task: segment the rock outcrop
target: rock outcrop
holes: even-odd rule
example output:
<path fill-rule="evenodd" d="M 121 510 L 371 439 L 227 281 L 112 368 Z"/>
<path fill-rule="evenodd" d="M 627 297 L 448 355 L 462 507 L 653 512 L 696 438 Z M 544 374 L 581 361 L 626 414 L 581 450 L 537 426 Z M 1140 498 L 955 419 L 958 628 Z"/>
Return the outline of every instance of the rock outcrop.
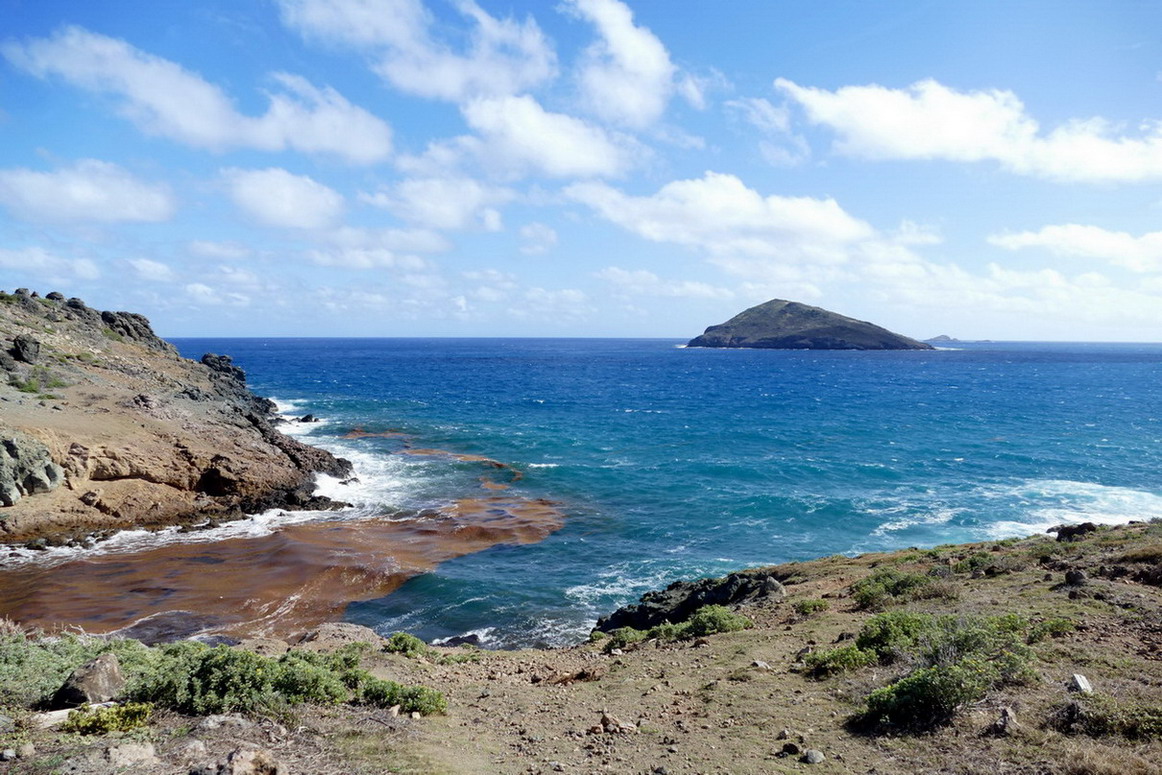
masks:
<path fill-rule="evenodd" d="M 335 505 L 313 494 L 316 471 L 342 477 L 351 474 L 350 463 L 277 432 L 273 403 L 248 391 L 244 372 L 226 355 L 206 355 L 201 363 L 182 358 L 171 344 L 156 336 L 148 320 L 137 313 L 94 311 L 81 300 L 53 292 L 42 298 L 22 288 L 13 294 L 0 292 L 0 542 L 101 531 L 110 528 L 192 523 L 239 516 L 272 508 L 326 508 Z"/>
<path fill-rule="evenodd" d="M 641 597 L 639 603 L 625 606 L 598 621 L 594 630 L 608 633 L 622 627 L 645 630 L 666 622 L 677 624 L 685 621 L 700 608 L 707 605 L 734 605 L 760 598 L 781 600 L 787 595 L 781 580 L 777 574 L 760 571 L 749 571 L 730 574 L 721 578 L 708 578 L 695 581 L 676 581 L 665 589 L 648 592 Z"/>
<path fill-rule="evenodd" d="M 775 299 L 743 311 L 723 324 L 712 326 L 688 343 L 689 347 L 832 350 L 931 350 L 930 345 L 892 332 L 870 323 L 853 319 L 824 309 L 786 300 Z"/>

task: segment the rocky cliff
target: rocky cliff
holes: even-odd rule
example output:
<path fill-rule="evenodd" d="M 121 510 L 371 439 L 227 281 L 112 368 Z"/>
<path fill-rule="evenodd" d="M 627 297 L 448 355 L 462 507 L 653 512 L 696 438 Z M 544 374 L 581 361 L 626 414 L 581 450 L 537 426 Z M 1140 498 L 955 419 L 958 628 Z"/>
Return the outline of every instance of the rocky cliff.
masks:
<path fill-rule="evenodd" d="M 774 299 L 743 311 L 723 324 L 711 326 L 701 335 L 691 340 L 688 347 L 838 350 L 933 350 L 930 345 L 892 332 L 870 323 L 853 319 L 821 308 L 779 299 Z"/>
<path fill-rule="evenodd" d="M 274 508 L 325 508 L 334 504 L 312 495 L 314 473 L 347 476 L 351 464 L 277 432 L 272 403 L 249 392 L 243 372 L 227 356 L 207 354 L 200 363 L 179 357 L 175 347 L 156 336 L 146 318 L 129 312 L 102 312 L 55 292 L 42 297 L 23 289 L 11 294 L 0 292 L 0 541 L 19 541 L 37 537 L 74 535 L 130 526 L 155 526 L 227 518 Z"/>

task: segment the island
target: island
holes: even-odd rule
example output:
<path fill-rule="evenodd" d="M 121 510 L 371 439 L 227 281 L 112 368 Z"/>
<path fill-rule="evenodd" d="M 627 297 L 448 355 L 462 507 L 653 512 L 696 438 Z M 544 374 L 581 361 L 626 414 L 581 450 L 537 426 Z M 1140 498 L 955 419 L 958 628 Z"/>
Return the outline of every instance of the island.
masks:
<path fill-rule="evenodd" d="M 850 318 L 828 310 L 792 301 L 773 299 L 747 309 L 722 324 L 711 326 L 701 335 L 689 341 L 687 347 L 720 348 L 792 349 L 825 350 L 934 350 L 930 345 L 893 332 L 871 323 Z"/>

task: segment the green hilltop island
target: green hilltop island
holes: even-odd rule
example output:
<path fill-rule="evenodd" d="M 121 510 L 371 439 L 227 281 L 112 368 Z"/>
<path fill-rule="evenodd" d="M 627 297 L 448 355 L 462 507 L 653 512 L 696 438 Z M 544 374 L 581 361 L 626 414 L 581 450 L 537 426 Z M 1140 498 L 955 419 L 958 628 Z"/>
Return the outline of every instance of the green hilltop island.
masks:
<path fill-rule="evenodd" d="M 820 308 L 792 301 L 774 299 L 745 310 L 724 323 L 708 327 L 703 334 L 689 341 L 687 347 L 834 350 L 930 350 L 935 348 L 930 345 L 893 332 L 871 323 L 854 319 Z"/>

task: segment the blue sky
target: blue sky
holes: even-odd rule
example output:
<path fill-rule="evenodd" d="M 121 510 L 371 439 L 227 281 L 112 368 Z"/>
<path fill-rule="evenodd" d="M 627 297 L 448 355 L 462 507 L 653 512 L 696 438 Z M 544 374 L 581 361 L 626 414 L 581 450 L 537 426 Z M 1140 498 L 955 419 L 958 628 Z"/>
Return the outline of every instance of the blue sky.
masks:
<path fill-rule="evenodd" d="M 168 336 L 691 336 L 749 306 L 775 297 L 805 301 L 923 338 L 944 332 L 961 338 L 1162 341 L 1162 3 L 1113 0 L 868 2 L 632 0 L 254 0 L 250 2 L 0 0 L 0 289 L 62 290 L 95 306 L 143 312 Z"/>

